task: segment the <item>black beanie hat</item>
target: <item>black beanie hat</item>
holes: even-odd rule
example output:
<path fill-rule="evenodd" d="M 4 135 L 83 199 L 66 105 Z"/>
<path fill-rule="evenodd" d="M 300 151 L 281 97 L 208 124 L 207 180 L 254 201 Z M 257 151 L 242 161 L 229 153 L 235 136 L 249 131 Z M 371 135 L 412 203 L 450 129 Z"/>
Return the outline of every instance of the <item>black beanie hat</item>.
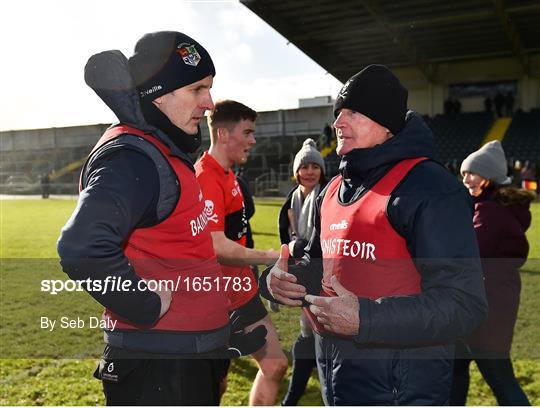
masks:
<path fill-rule="evenodd" d="M 404 126 L 407 108 L 407 103 L 408 91 L 403 87 L 398 79 L 386 66 L 380 65 L 370 65 L 350 78 L 341 89 L 334 105 L 334 116 L 338 117 L 338 109 L 347 108 L 356 111 L 368 117 L 382 126 L 390 130 L 393 134 L 397 134 Z"/>
<path fill-rule="evenodd" d="M 151 100 L 202 79 L 209 75 L 215 76 L 215 68 L 211 58 L 206 49 L 196 41 L 183 33 L 170 31 L 161 31 L 146 34 L 138 41 L 135 47 L 133 56 L 129 57 L 129 66 L 131 74 L 138 91 L 141 101 Z"/>

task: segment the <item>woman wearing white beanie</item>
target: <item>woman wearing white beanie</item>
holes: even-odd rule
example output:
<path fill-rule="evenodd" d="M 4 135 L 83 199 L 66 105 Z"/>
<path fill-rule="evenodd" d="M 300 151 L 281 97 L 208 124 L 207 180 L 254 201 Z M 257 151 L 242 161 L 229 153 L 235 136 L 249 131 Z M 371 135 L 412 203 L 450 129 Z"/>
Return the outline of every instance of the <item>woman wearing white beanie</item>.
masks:
<path fill-rule="evenodd" d="M 454 377 L 450 405 L 465 405 L 469 386 L 469 366 L 471 361 L 475 360 L 480 371 L 495 395 L 499 405 L 531 405 L 515 377 L 510 356 L 511 343 L 519 305 L 521 284 L 519 270 L 527 258 L 529 246 L 525 233 L 531 222 L 530 203 L 534 198 L 534 194 L 508 186 L 511 180 L 507 176 L 507 165 L 503 149 L 499 141 L 492 141 L 468 156 L 460 166 L 464 184 L 473 198 L 475 204 L 473 222 L 479 246 L 485 278 L 485 286 L 489 309 L 487 321 L 470 336 L 456 346 L 456 359 L 454 365 Z"/>
<path fill-rule="evenodd" d="M 293 164 L 293 174 L 298 184 L 289 194 L 280 212 L 279 221 L 280 238 L 282 244 L 289 244 L 289 250 L 292 257 L 301 258 L 304 254 L 304 249 L 310 239 L 314 226 L 313 213 L 317 196 L 326 183 L 324 161 L 313 140 L 309 138 L 304 141 L 302 146 L 296 155 Z M 308 322 L 302 313 L 300 321 L 301 332 L 292 348 L 293 367 L 288 391 L 283 400 L 281 405 L 297 405 L 300 398 L 303 394 L 307 383 L 312 371 L 316 366 L 314 337 Z"/>

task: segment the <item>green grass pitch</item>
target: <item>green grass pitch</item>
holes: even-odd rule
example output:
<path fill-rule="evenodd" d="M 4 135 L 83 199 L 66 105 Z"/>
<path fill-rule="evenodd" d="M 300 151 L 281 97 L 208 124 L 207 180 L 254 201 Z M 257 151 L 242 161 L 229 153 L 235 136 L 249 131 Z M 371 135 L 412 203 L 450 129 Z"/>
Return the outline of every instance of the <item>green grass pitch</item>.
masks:
<path fill-rule="evenodd" d="M 103 405 L 104 401 L 100 383 L 92 377 L 102 345 L 100 329 L 69 329 L 52 332 L 40 328 L 40 316 L 100 316 L 101 307 L 84 292 L 63 293 L 52 295 L 40 291 L 41 279 L 67 279 L 58 266 L 56 243 L 60 229 L 68 219 L 76 204 L 76 200 L 0 200 L 0 260 L 1 264 L 0 287 L 0 405 Z M 531 248 L 529 260 L 522 270 L 523 287 L 519 317 L 515 333 L 513 352 L 517 377 L 534 405 L 540 403 L 540 313 L 540 223 L 540 204 L 533 204 L 533 224 L 528 233 Z M 260 248 L 278 248 L 277 217 L 281 202 L 257 200 L 256 213 L 252 221 L 256 245 Z M 221 402 L 225 405 L 247 405 L 249 391 L 257 369 L 251 359 L 243 358 L 234 361 L 231 367 L 228 390 Z M 298 310 L 282 307 L 280 313 L 271 313 L 287 355 L 299 331 Z M 496 405 L 495 400 L 474 366 L 468 404 L 473 405 Z M 300 402 L 304 405 L 321 405 L 318 380 L 315 371 L 310 380 L 306 394 Z M 283 382 L 280 398 L 285 391 L 289 381 Z"/>

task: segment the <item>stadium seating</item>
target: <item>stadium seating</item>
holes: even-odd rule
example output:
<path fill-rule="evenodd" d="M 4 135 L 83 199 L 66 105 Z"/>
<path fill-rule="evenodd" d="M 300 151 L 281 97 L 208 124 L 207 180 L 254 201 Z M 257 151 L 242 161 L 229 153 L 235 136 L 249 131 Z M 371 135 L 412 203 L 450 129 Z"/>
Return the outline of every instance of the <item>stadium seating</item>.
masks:
<path fill-rule="evenodd" d="M 0 165 L 0 186 L 11 175 L 18 174 L 27 176 L 33 182 L 38 183 L 41 176 L 63 168 L 71 163 L 78 161 L 87 156 L 92 147 L 88 146 L 85 147 L 71 147 L 36 150 L 27 150 L 15 151 L 2 155 L 2 162 Z M 65 193 L 76 194 L 77 190 L 79 173 L 80 169 L 78 168 L 58 178 L 51 181 L 51 188 L 54 193 Z"/>
<path fill-rule="evenodd" d="M 502 142 L 507 158 L 519 159 L 521 161 L 528 160 L 536 162 L 540 160 L 540 109 L 535 109 L 528 113 L 520 111 L 515 113 L 511 124 Z"/>
<path fill-rule="evenodd" d="M 327 179 L 329 179 L 336 175 L 337 175 L 339 168 L 340 161 L 340 157 L 336 154 L 335 150 L 330 153 L 324 158 L 326 167 L 327 175 Z"/>
<path fill-rule="evenodd" d="M 465 157 L 480 147 L 482 141 L 492 125 L 494 121 L 493 115 L 489 113 L 479 112 L 467 113 L 443 115 L 437 115 L 433 118 L 425 117 L 426 122 L 430 127 L 435 135 L 436 149 L 436 159 L 443 163 L 454 162 L 461 163 Z"/>
<path fill-rule="evenodd" d="M 262 189 L 254 187 L 258 179 L 267 187 L 263 195 L 282 194 L 290 188 L 294 156 L 308 136 L 318 142 L 321 134 L 314 131 L 304 131 L 300 133 L 291 132 L 284 135 L 268 132 L 257 135 L 257 143 L 252 150 L 248 161 L 243 170 L 243 176 L 252 187 L 253 191 Z M 60 188 L 57 193 L 76 193 L 80 168 L 74 165 L 87 155 L 91 149 L 90 143 L 69 146 L 68 144 L 53 148 L 37 148 L 31 145 L 26 149 L 13 150 L 4 155 L 0 168 L 0 186 L 11 175 L 24 175 L 37 184 L 42 174 L 66 170 L 62 177 L 53 177 L 51 187 Z M 435 135 L 436 151 L 436 159 L 457 169 L 466 156 L 480 147 L 495 120 L 492 114 L 481 112 L 439 115 L 432 117 L 425 116 L 424 119 Z M 527 113 L 520 111 L 516 112 L 502 142 L 508 158 L 514 160 L 539 162 L 540 156 L 540 108 Z M 324 151 L 327 179 L 338 173 L 340 159 L 333 149 L 328 148 Z M 208 132 L 204 127 L 202 150 L 207 149 L 210 143 Z M 101 129 L 97 129 L 95 137 L 89 139 L 93 143 Z M 72 140 L 66 136 L 59 139 L 63 141 Z"/>

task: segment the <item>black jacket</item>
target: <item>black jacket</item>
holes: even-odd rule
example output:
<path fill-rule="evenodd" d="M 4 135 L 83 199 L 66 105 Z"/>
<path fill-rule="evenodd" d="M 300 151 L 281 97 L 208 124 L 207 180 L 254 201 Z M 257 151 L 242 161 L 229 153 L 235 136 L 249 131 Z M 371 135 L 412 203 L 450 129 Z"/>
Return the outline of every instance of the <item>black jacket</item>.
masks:
<path fill-rule="evenodd" d="M 123 247 L 133 230 L 157 224 L 172 212 L 181 194 L 175 174 L 169 165 L 157 166 L 152 156 L 161 157 L 154 154 L 157 150 L 136 136 L 124 135 L 108 143 L 91 157 L 83 169 L 81 191 L 76 209 L 62 230 L 57 247 L 63 269 L 73 280 L 104 280 L 107 276 L 132 281 L 132 291 L 119 291 L 103 293 L 95 291 L 89 292 L 100 304 L 131 322 L 141 325 L 151 325 L 158 319 L 161 305 L 158 295 L 150 291 L 139 291 L 136 283 L 140 280 L 124 254 Z M 107 65 L 105 69 L 94 68 L 88 63 L 85 75 L 87 82 L 113 111 L 121 123 L 127 124 L 151 134 L 169 147 L 172 153 L 193 168 L 190 157 L 178 147 L 173 139 L 159 129 L 147 123 L 143 115 L 136 90 L 131 83 L 124 56 L 118 51 L 109 51 L 97 55 L 94 62 Z"/>
<path fill-rule="evenodd" d="M 318 337 L 318 356 L 320 368 L 326 375 L 323 385 L 323 394 L 328 404 L 378 405 L 394 403 L 420 405 L 430 404 L 441 405 L 448 402 L 451 379 L 452 344 L 455 339 L 469 333 L 484 320 L 487 310 L 477 243 L 472 223 L 472 200 L 462 184 L 437 162 L 431 160 L 420 163 L 412 169 L 391 195 L 387 209 L 388 219 L 395 230 L 402 236 L 421 276 L 422 293 L 416 296 L 392 297 L 375 300 L 359 297 L 359 333 L 352 341 L 326 335 Z M 355 149 L 343 157 L 340 168 L 343 179 L 339 192 L 340 201 L 346 204 L 358 199 L 398 162 L 405 159 L 425 156 L 432 159 L 434 150 L 433 135 L 418 114 L 410 113 L 402 131 L 381 145 L 366 149 Z M 307 254 L 299 265 L 290 267 L 289 271 L 298 275 L 310 293 L 318 294 L 321 276 L 320 219 L 318 215 L 314 234 L 306 250 Z M 263 273 L 260 282 L 263 296 L 271 298 L 266 287 L 266 277 L 270 268 Z M 318 214 L 325 190 L 318 199 Z"/>

